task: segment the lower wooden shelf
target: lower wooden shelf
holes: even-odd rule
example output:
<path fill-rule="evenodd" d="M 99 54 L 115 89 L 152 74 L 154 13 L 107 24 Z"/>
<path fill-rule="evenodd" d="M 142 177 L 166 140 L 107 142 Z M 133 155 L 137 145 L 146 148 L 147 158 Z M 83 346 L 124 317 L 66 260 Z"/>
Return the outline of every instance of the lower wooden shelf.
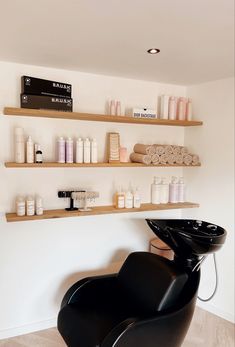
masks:
<path fill-rule="evenodd" d="M 77 217 L 95 215 L 113 214 L 122 213 L 128 213 L 150 211 L 154 211 L 175 209 L 196 208 L 200 205 L 196 203 L 187 202 L 183 203 L 172 203 L 155 205 L 150 203 L 143 203 L 140 208 L 124 209 L 117 209 L 113 206 L 99 206 L 93 207 L 91 211 L 86 212 L 74 211 L 67 211 L 63 209 L 49 210 L 45 210 L 43 215 L 39 216 L 36 215 L 32 216 L 24 216 L 20 217 L 15 214 L 17 213 L 6 213 L 6 218 L 7 222 L 31 221 L 36 220 L 52 219 L 70 217 Z"/>
<path fill-rule="evenodd" d="M 154 164 L 147 165 L 140 163 L 129 162 L 123 163 L 108 163 L 104 162 L 92 163 L 58 163 L 54 162 L 34 163 L 24 163 L 6 162 L 5 165 L 6 168 L 93 168 L 102 167 L 106 168 L 117 167 L 123 167 L 121 168 L 128 167 L 190 167 L 201 166 L 201 164 L 192 165 L 178 164 L 162 164 L 152 165 Z"/>

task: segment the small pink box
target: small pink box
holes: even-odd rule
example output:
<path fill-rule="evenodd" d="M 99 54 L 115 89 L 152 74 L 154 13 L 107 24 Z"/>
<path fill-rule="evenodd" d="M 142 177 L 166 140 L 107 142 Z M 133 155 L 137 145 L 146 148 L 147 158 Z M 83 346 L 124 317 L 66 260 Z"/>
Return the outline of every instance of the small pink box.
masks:
<path fill-rule="evenodd" d="M 122 163 L 128 162 L 128 158 L 127 149 L 126 147 L 120 147 L 120 162 L 124 162 Z"/>

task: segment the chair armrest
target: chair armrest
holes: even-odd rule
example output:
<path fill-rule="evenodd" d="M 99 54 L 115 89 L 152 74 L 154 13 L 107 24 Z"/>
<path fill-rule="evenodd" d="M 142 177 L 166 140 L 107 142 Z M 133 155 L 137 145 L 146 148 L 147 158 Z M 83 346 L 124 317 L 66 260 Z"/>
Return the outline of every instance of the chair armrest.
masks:
<path fill-rule="evenodd" d="M 111 274 L 105 275 L 95 276 L 84 278 L 80 280 L 71 286 L 67 291 L 63 298 L 61 305 L 61 309 L 65 306 L 69 304 L 71 304 L 77 302 L 79 298 L 83 293 L 93 287 L 96 291 L 97 296 L 99 292 L 108 290 L 110 291 L 114 289 L 114 285 L 116 284 L 117 274 L 115 273 L 116 274 Z"/>

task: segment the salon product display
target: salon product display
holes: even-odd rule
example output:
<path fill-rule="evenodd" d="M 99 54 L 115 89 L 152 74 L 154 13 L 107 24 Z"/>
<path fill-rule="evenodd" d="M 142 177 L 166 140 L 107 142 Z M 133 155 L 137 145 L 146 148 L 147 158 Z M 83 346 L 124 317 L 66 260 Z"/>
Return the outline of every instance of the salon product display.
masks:
<path fill-rule="evenodd" d="M 154 177 L 154 181 L 151 185 L 151 203 L 154 204 L 180 203 L 185 203 L 185 196 L 186 188 L 183 177 L 178 178 L 173 176 L 170 183 L 167 183 L 167 181 L 165 177 L 159 178 L 161 177 Z"/>
<path fill-rule="evenodd" d="M 122 187 L 119 187 L 119 188 L 114 195 L 114 204 L 115 208 L 119 209 L 126 208 L 140 208 L 141 206 L 141 198 L 138 187 L 134 190 L 133 191 L 130 187 L 128 190 L 124 191 L 123 191 Z"/>
<path fill-rule="evenodd" d="M 134 151 L 130 156 L 130 160 L 133 162 L 144 163 L 142 164 L 149 165 L 151 164 L 156 165 L 200 165 L 200 160 L 198 155 L 190 153 L 187 147 L 183 146 L 171 145 L 163 145 L 159 144 L 151 145 L 140 144 L 136 144 L 133 149 Z"/>
<path fill-rule="evenodd" d="M 99 192 L 94 191 L 82 190 L 62 190 L 58 192 L 58 197 L 61 198 L 69 198 L 70 200 L 70 206 L 64 210 L 68 211 L 74 211 L 78 210 L 84 212 L 91 211 L 91 207 L 87 207 L 88 201 L 89 200 L 94 202 L 96 198 L 100 197 L 99 196 Z M 74 201 L 82 202 L 84 206 L 79 208 L 74 206 Z"/>
<path fill-rule="evenodd" d="M 43 215 L 43 202 L 42 197 L 41 197 L 38 195 L 35 197 L 31 195 L 28 195 L 26 198 L 22 196 L 18 196 L 16 199 L 16 212 L 17 216 L 23 216 L 27 215 L 28 216 L 39 215 Z"/>
<path fill-rule="evenodd" d="M 161 95 L 160 100 L 160 119 L 181 120 L 188 120 L 188 121 L 192 120 L 192 100 L 188 98 L 182 97 L 178 97 L 166 95 Z"/>
<path fill-rule="evenodd" d="M 72 89 L 72 85 L 70 84 L 42 79 L 37 78 L 29 76 L 22 76 L 21 81 L 21 94 L 20 99 L 22 108 L 41 109 L 50 109 L 60 111 L 64 111 L 73 112 L 73 100 L 71 96 Z"/>

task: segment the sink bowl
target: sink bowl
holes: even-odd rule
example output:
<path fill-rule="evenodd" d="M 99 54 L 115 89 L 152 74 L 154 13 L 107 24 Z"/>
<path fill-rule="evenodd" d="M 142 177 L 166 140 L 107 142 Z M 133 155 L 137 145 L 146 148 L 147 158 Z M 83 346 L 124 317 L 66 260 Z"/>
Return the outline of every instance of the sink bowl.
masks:
<path fill-rule="evenodd" d="M 172 249 L 177 257 L 188 259 L 193 258 L 199 258 L 201 257 L 217 251 L 223 246 L 226 238 L 226 230 L 219 226 L 201 220 L 165 219 L 146 219 L 147 223 L 154 233 Z"/>

